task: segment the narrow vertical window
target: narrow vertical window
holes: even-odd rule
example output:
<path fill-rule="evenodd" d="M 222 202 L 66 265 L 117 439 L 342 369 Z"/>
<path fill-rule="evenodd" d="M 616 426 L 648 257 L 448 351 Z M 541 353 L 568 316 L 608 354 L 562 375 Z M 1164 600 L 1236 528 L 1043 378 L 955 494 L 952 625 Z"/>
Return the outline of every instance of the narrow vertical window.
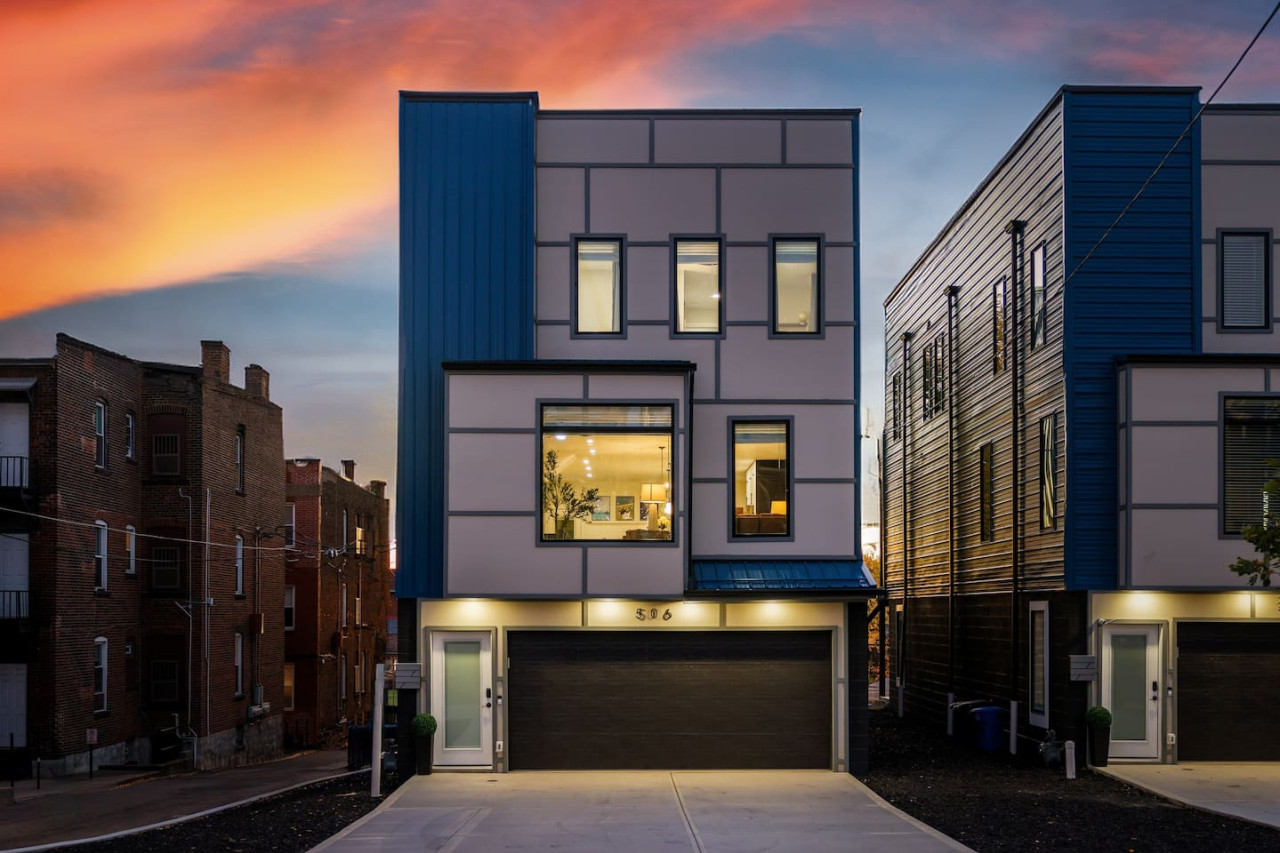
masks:
<path fill-rule="evenodd" d="M 1007 279 L 1001 278 L 992 285 L 992 367 L 993 373 L 1000 373 L 1006 368 L 1007 314 Z"/>
<path fill-rule="evenodd" d="M 1033 349 L 1044 345 L 1046 341 L 1047 329 L 1047 310 L 1046 287 L 1045 247 L 1043 243 L 1031 251 L 1032 304 L 1032 340 L 1031 345 Z"/>
<path fill-rule="evenodd" d="M 125 540 L 127 560 L 126 567 L 126 574 L 131 575 L 135 575 L 137 570 L 136 557 L 136 546 L 137 542 L 136 529 L 133 525 L 127 525 L 125 529 Z"/>
<path fill-rule="evenodd" d="M 97 636 L 94 641 L 93 676 L 93 711 L 98 712 L 105 712 L 108 707 L 108 639 L 102 636 Z"/>
<path fill-rule="evenodd" d="M 933 367 L 931 347 L 925 346 L 922 350 L 920 358 L 921 374 L 922 378 L 921 387 L 921 400 L 922 420 L 927 421 L 932 417 L 933 411 L 932 407 L 933 395 Z"/>
<path fill-rule="evenodd" d="M 240 698 L 244 696 L 243 642 L 243 635 L 238 629 L 234 634 L 233 652 L 234 658 L 235 697 Z"/>
<path fill-rule="evenodd" d="M 288 585 L 284 587 L 284 630 L 288 631 L 295 629 L 296 587 L 293 585 Z"/>
<path fill-rule="evenodd" d="M 903 419 L 902 392 L 902 374 L 899 370 L 893 375 L 892 384 L 892 415 L 893 419 L 892 434 L 895 440 L 901 438 Z"/>
<path fill-rule="evenodd" d="M 946 343 L 945 335 L 941 333 L 935 337 L 932 346 L 932 373 L 933 377 L 932 390 L 933 399 L 932 406 L 935 413 L 945 412 L 947 402 Z"/>
<path fill-rule="evenodd" d="M 1048 727 L 1049 665 L 1049 639 L 1048 602 L 1039 601 L 1028 604 L 1030 608 L 1028 625 L 1029 637 L 1029 720 L 1032 725 Z"/>
<path fill-rule="evenodd" d="M 342 583 L 340 591 L 340 614 L 341 626 L 345 628 L 348 624 L 348 588 L 346 583 Z"/>
<path fill-rule="evenodd" d="M 995 509 L 994 494 L 994 443 L 987 443 L 980 448 L 979 488 L 980 494 L 980 540 L 985 541 L 994 541 L 994 513 Z"/>
<path fill-rule="evenodd" d="M 624 285 L 623 280 L 623 241 L 619 238 L 601 239 L 592 237 L 575 240 L 575 261 L 573 281 L 573 332 L 577 334 L 621 334 L 623 330 Z"/>
<path fill-rule="evenodd" d="M 344 650 L 340 655 L 339 660 L 340 667 L 339 678 L 339 696 L 340 700 L 346 700 L 347 696 L 347 655 Z"/>
<path fill-rule="evenodd" d="M 106 403 L 100 400 L 95 402 L 94 415 L 95 455 L 95 468 L 105 468 L 107 461 L 107 410 Z"/>
<path fill-rule="evenodd" d="M 732 461 L 734 500 L 733 533 L 734 537 L 787 537 L 791 535 L 792 502 L 790 498 L 791 479 L 788 462 L 790 454 L 790 423 L 786 421 L 764 422 L 732 421 Z"/>
<path fill-rule="evenodd" d="M 95 525 L 94 583 L 96 590 L 106 590 L 108 585 L 108 527 L 106 521 L 96 520 Z"/>
<path fill-rule="evenodd" d="M 341 515 L 341 531 L 342 549 L 345 555 L 349 545 L 349 536 L 348 532 L 349 526 L 349 518 L 347 509 L 343 509 Z"/>
<path fill-rule="evenodd" d="M 241 597 L 244 593 L 244 541 L 242 536 L 237 534 L 235 538 L 235 594 Z"/>
<path fill-rule="evenodd" d="M 127 412 L 125 416 L 125 458 L 129 460 L 135 459 L 136 449 L 136 424 L 134 412 Z"/>
<path fill-rule="evenodd" d="M 675 239 L 674 245 L 675 329 L 676 333 L 701 334 L 719 334 L 722 325 L 721 242 L 716 240 Z"/>
<path fill-rule="evenodd" d="M 358 626 L 362 625 L 362 597 L 358 591 L 354 602 L 355 606 L 354 611 L 354 624 Z"/>
<path fill-rule="evenodd" d="M 368 518 L 367 514 L 357 513 L 356 517 L 355 540 L 355 553 L 359 556 L 366 556 L 370 553 L 368 547 L 367 530 Z"/>
<path fill-rule="evenodd" d="M 816 238 L 800 239 L 776 239 L 772 241 L 773 261 L 773 278 L 772 297 L 773 319 L 772 330 L 774 334 L 818 334 L 821 330 L 820 320 L 821 298 L 820 263 L 821 241 Z"/>
<path fill-rule="evenodd" d="M 1270 326 L 1270 276 L 1271 232 L 1222 232 L 1219 236 L 1219 264 L 1221 324 L 1223 329 L 1264 329 Z"/>
<path fill-rule="evenodd" d="M 1056 415 L 1048 415 L 1040 421 L 1039 473 L 1040 509 L 1040 529 L 1052 529 L 1056 527 Z"/>
<path fill-rule="evenodd" d="M 294 710 L 295 704 L 295 665 L 291 663 L 284 664 L 283 693 L 284 710 L 289 711 Z"/>
<path fill-rule="evenodd" d="M 244 425 L 240 425 L 237 429 L 235 437 L 235 459 L 237 482 L 236 492 L 243 494 L 245 490 L 245 429 Z"/>
<path fill-rule="evenodd" d="M 295 547 L 296 538 L 295 534 L 296 524 L 296 505 L 292 502 L 285 504 L 285 509 L 283 525 L 284 531 L 284 543 L 287 548 L 291 548 Z"/>

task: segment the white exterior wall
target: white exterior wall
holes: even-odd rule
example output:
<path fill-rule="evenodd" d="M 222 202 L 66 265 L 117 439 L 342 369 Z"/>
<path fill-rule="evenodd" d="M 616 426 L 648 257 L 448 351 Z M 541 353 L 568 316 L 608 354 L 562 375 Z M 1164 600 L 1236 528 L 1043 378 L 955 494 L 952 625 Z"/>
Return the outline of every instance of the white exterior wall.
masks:
<path fill-rule="evenodd" d="M 1280 242 L 1280 125 L 1280 108 L 1267 111 L 1209 111 L 1201 118 L 1202 193 L 1202 320 L 1204 352 L 1245 353 L 1280 353 L 1280 291 L 1275 270 Z M 1231 331 L 1219 329 L 1219 264 L 1217 243 L 1219 230 L 1270 230 L 1272 234 L 1270 296 L 1271 328 L 1264 331 Z"/>

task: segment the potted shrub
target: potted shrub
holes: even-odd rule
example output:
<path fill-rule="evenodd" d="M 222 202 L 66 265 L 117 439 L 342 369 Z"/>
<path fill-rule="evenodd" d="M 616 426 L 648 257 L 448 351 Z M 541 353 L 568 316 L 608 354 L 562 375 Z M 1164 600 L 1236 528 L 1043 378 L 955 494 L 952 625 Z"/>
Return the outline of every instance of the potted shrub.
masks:
<path fill-rule="evenodd" d="M 595 508 L 599 492 L 597 488 L 584 489 L 580 492 L 558 471 L 559 459 L 556 450 L 546 452 L 543 464 L 543 481 L 542 486 L 544 511 L 551 518 L 555 539 L 573 539 L 573 523 L 575 519 L 590 519 Z"/>
<path fill-rule="evenodd" d="M 432 714 L 419 713 L 412 718 L 410 727 L 415 741 L 415 752 L 416 774 L 421 775 L 430 775 L 432 771 L 434 737 L 437 727 L 437 722 Z"/>
<path fill-rule="evenodd" d="M 1086 712 L 1085 720 L 1088 728 L 1088 741 L 1090 757 L 1090 763 L 1095 766 L 1104 767 L 1108 764 L 1110 733 L 1112 718 L 1110 711 L 1104 706 L 1092 706 Z"/>

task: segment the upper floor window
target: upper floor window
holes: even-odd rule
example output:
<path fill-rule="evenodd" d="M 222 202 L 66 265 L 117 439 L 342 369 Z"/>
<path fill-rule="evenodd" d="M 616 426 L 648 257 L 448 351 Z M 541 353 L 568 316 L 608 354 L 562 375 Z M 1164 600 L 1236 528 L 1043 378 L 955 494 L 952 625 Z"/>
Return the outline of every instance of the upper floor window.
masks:
<path fill-rule="evenodd" d="M 1224 399 L 1222 479 L 1223 509 L 1223 531 L 1227 534 L 1241 534 L 1245 526 L 1262 524 L 1267 516 L 1277 514 L 1280 510 L 1269 505 L 1264 486 L 1276 474 L 1269 461 L 1280 459 L 1280 397 L 1229 397 Z"/>
<path fill-rule="evenodd" d="M 285 503 L 285 509 L 283 525 L 284 542 L 286 547 L 291 548 L 295 547 L 296 539 L 296 506 L 294 502 Z"/>
<path fill-rule="evenodd" d="M 946 348 L 944 335 L 940 333 L 926 346 L 921 354 L 922 380 L 921 390 L 922 406 L 922 419 L 928 420 L 935 414 L 943 412 L 946 406 L 946 375 L 945 362 Z"/>
<path fill-rule="evenodd" d="M 819 334 L 821 330 L 821 240 L 815 237 L 807 238 L 775 238 L 772 242 L 772 309 L 773 313 L 772 332 L 776 334 Z"/>
<path fill-rule="evenodd" d="M 675 238 L 674 243 L 674 272 L 675 332 L 690 334 L 720 334 L 722 327 L 723 306 L 721 269 L 721 241 L 717 239 L 685 239 Z"/>
<path fill-rule="evenodd" d="M 1221 325 L 1223 329 L 1264 329 L 1270 327 L 1270 279 L 1271 233 L 1267 231 L 1253 232 L 1219 232 L 1219 265 Z"/>
<path fill-rule="evenodd" d="M 1007 278 L 1001 278 L 992 285 L 992 373 L 1001 373 L 1006 367 L 1007 318 L 1008 314 L 1007 295 Z"/>
<path fill-rule="evenodd" d="M 980 525 L 980 540 L 985 541 L 994 541 L 994 516 L 995 512 L 994 489 L 994 443 L 987 443 L 980 448 L 979 481 Z"/>
<path fill-rule="evenodd" d="M 235 437 L 235 461 L 237 481 L 236 491 L 243 494 L 245 490 L 245 425 L 239 425 Z"/>
<path fill-rule="evenodd" d="M 370 553 L 367 533 L 368 515 L 366 514 L 357 513 L 356 519 L 355 538 L 355 551 L 356 555 L 365 556 Z"/>
<path fill-rule="evenodd" d="M 107 404 L 100 400 L 95 402 L 94 407 L 95 460 L 95 468 L 105 468 L 107 461 Z"/>
<path fill-rule="evenodd" d="M 542 406 L 541 423 L 542 485 L 541 540 L 672 540 L 674 490 L 671 483 L 674 410 L 671 405 L 617 405 L 549 404 Z"/>
<path fill-rule="evenodd" d="M 790 494 L 791 478 L 789 469 L 790 443 L 790 421 L 736 421 L 732 422 L 732 461 L 734 498 L 733 537 L 775 536 L 788 537 L 792 535 Z"/>
<path fill-rule="evenodd" d="M 284 587 L 284 630 L 294 630 L 295 626 L 296 610 L 296 587 L 293 585 L 288 585 Z"/>
<path fill-rule="evenodd" d="M 591 237 L 578 237 L 574 242 L 575 260 L 572 284 L 572 331 L 576 334 L 606 334 L 619 335 L 623 333 L 625 293 L 624 288 L 624 240 L 619 237 Z"/>
<path fill-rule="evenodd" d="M 151 565 L 152 587 L 156 589 L 177 589 L 180 585 L 180 549 L 175 545 L 155 545 L 152 549 Z"/>
<path fill-rule="evenodd" d="M 135 459 L 136 451 L 136 422 L 134 412 L 127 412 L 125 415 L 125 458 L 131 460 Z"/>
<path fill-rule="evenodd" d="M 108 524 L 104 521 L 98 519 L 95 523 L 95 536 L 94 579 L 95 589 L 102 590 L 107 589 L 108 581 Z"/>
<path fill-rule="evenodd" d="M 1031 256 L 1032 301 L 1032 338 L 1031 345 L 1033 349 L 1046 343 L 1047 328 L 1046 268 L 1045 261 L 1046 248 L 1043 243 L 1033 249 Z"/>
<path fill-rule="evenodd" d="M 892 436 L 895 440 L 901 437 L 903 418 L 902 372 L 894 372 L 892 380 Z"/>
<path fill-rule="evenodd" d="M 235 538 L 235 575 L 234 579 L 235 585 L 235 594 L 241 597 L 244 593 L 244 540 L 242 536 L 237 534 Z"/>
<path fill-rule="evenodd" d="M 98 712 L 105 712 L 108 707 L 108 639 L 103 636 L 97 636 L 94 641 L 93 674 L 93 711 Z"/>
<path fill-rule="evenodd" d="M 136 549 L 137 541 L 136 528 L 132 525 L 127 525 L 125 529 L 125 540 L 127 560 L 125 572 L 129 575 L 135 575 L 137 570 L 136 557 Z"/>
<path fill-rule="evenodd" d="M 1052 529 L 1056 527 L 1056 415 L 1049 415 L 1040 420 L 1039 461 L 1040 525 L 1041 529 Z"/>
<path fill-rule="evenodd" d="M 179 474 L 180 469 L 179 436 L 175 434 L 159 434 L 153 436 L 152 469 L 154 474 L 163 476 Z"/>

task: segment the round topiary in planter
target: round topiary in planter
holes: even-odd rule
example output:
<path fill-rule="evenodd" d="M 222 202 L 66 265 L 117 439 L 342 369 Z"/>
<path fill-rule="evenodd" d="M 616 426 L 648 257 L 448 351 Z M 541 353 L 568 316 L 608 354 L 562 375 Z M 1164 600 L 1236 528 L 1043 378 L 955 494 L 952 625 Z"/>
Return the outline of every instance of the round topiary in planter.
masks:
<path fill-rule="evenodd" d="M 417 775 L 430 775 L 432 771 L 434 735 L 437 729 L 437 722 L 432 714 L 419 713 L 412 718 L 410 728 L 415 740 L 415 767 Z"/>
<path fill-rule="evenodd" d="M 1112 716 L 1109 710 L 1102 706 L 1092 706 L 1086 712 L 1085 719 L 1088 730 L 1089 761 L 1093 766 L 1106 767 L 1108 763 L 1110 735 Z"/>

